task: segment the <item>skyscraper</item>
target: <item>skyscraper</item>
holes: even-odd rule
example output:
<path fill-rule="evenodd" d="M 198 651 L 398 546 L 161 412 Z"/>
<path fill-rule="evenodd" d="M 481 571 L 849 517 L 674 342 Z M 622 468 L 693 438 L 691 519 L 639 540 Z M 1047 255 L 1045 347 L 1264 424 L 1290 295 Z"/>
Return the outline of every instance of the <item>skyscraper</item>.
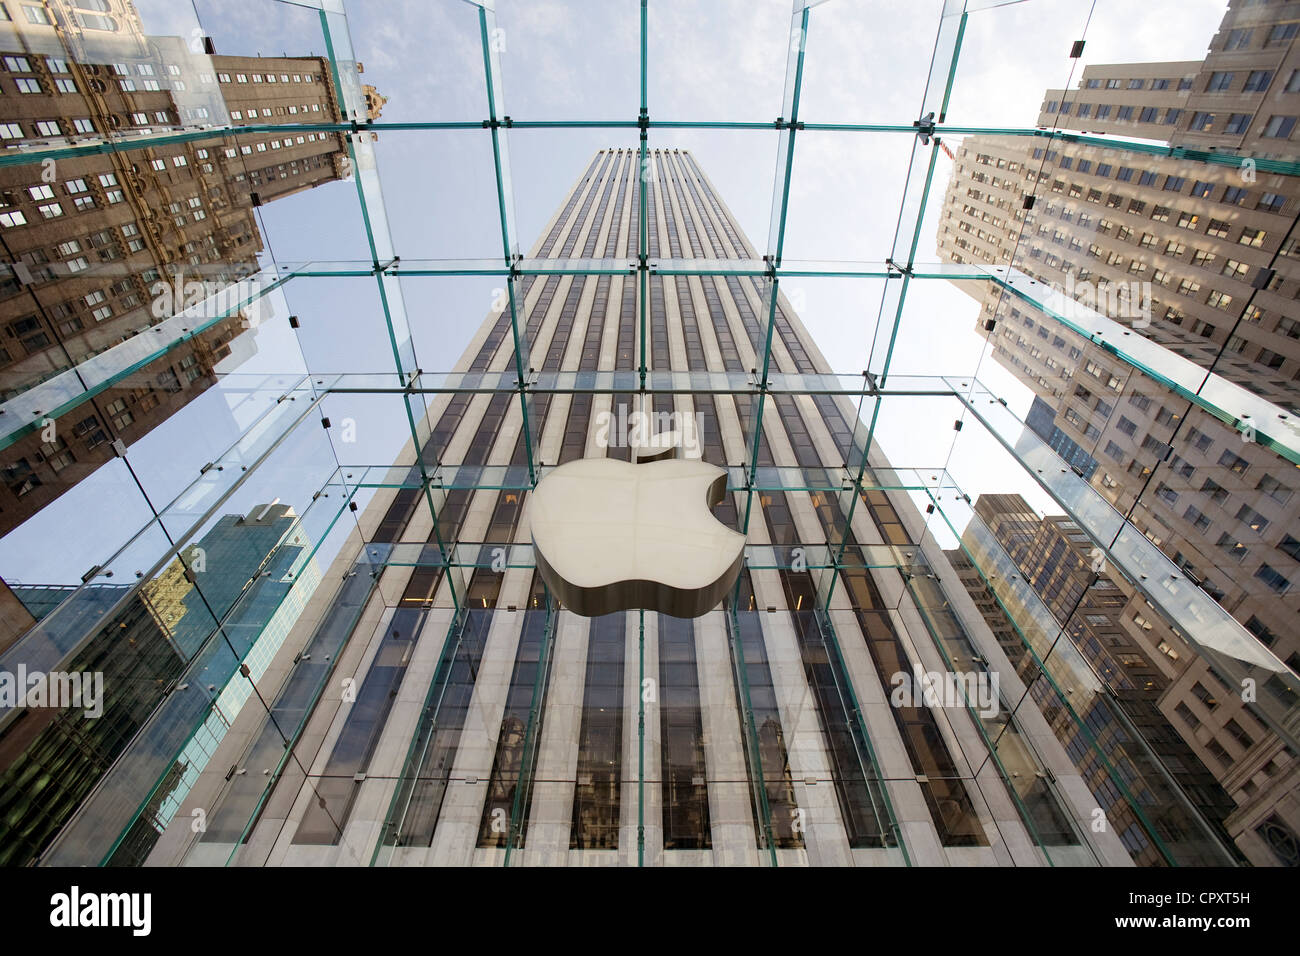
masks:
<path fill-rule="evenodd" d="M 5 865 L 25 865 L 42 854 L 59 834 L 51 859 L 121 865 L 140 862 L 250 695 L 253 682 L 262 676 L 321 577 L 294 509 L 272 501 L 245 515 L 224 515 L 164 573 L 133 594 L 129 585 L 93 585 L 89 597 L 60 606 L 70 588 L 47 600 L 43 588 L 21 587 L 13 591 L 42 621 L 51 606 L 59 611 L 0 660 L 0 668 L 10 674 L 44 655 L 46 672 L 104 672 L 102 714 L 88 716 L 83 708 L 15 708 L 7 703 L 0 717 L 0 763 L 5 809 L 0 841 Z M 62 645 L 81 636 L 75 647 Z"/>
<path fill-rule="evenodd" d="M 1294 25 L 1280 8 L 1233 1 L 1204 60 L 1088 66 L 1075 90 L 1047 90 L 1038 122 L 1053 129 L 1164 140 L 1173 148 L 1159 150 L 1067 135 L 1040 145 L 1010 136 L 968 137 L 958 150 L 937 240 L 940 256 L 954 262 L 1012 265 L 1150 339 L 1288 410 L 1297 408 L 1300 328 L 1294 307 L 1300 288 L 1295 222 L 1300 200 L 1300 177 L 1273 172 L 1269 161 L 1297 158 L 1292 89 L 1298 80 Z M 988 333 L 992 356 L 1034 391 L 1034 429 L 1066 457 L 1081 452 L 1092 485 L 1293 671 L 1300 670 L 1300 639 L 1294 623 L 1300 608 L 1300 545 L 1291 526 L 1300 474 L 1293 463 L 1256 444 L 1249 420 L 1228 424 L 1118 360 L 1112 352 L 1048 318 L 1032 304 L 993 290 L 968 288 L 981 302 L 980 330 Z M 1195 661 L 1165 690 L 1161 710 L 1239 806 L 1226 825 L 1245 852 L 1258 863 L 1276 860 L 1260 831 L 1297 833 L 1296 753 L 1272 731 L 1244 730 L 1241 698 Z M 1223 150 L 1233 161 L 1207 165 L 1182 148 Z"/>
<path fill-rule="evenodd" d="M 151 866 L 185 863 L 386 865 L 622 863 L 1028 865 L 1228 862 L 1232 853 L 1165 777 L 1158 822 L 1126 784 L 1121 740 L 1096 738 L 1056 691 L 1015 669 L 878 450 L 871 451 L 868 491 L 843 497 L 843 466 L 861 454 L 854 407 L 831 394 L 734 395 L 711 384 L 746 375 L 764 338 L 764 281 L 743 275 L 674 275 L 664 261 L 757 258 L 711 182 L 686 150 L 653 150 L 644 176 L 637 150 L 600 150 L 545 228 L 530 260 L 633 256 L 640 229 L 648 241 L 647 285 L 628 275 L 540 275 L 523 281 L 519 305 L 535 390 L 442 393 L 431 402 L 422 445 L 409 444 L 360 521 L 358 544 L 340 555 L 272 669 L 283 680 L 263 690 L 270 713 L 243 712 L 149 856 Z M 534 569 L 528 542 L 529 456 L 552 467 L 585 456 L 631 458 L 617 422 L 646 411 L 698 417 L 703 460 L 729 468 L 729 492 L 713 513 L 748 534 L 748 565 L 724 606 L 690 621 L 634 610 L 587 619 L 555 606 Z M 513 382 L 516 366 L 508 311 L 485 319 L 454 371 L 468 381 Z M 1123 831 L 1093 825 L 1102 811 L 1050 723 L 1075 723 L 1078 741 L 1132 812 Z M 783 296 L 778 296 L 772 342 L 777 371 L 793 377 L 830 368 Z M 747 437 L 761 426 L 752 513 L 745 514 Z M 637 295 L 645 291 L 647 390 L 638 388 Z M 826 549 L 842 549 L 845 569 L 829 603 Z M 1030 684 L 1053 717 L 1021 703 Z"/>
<path fill-rule="evenodd" d="M 168 418 L 218 379 L 214 368 L 233 353 L 252 348 L 248 315 L 230 309 L 251 296 L 235 284 L 258 271 L 263 244 L 254 208 L 351 174 L 344 135 L 314 129 L 281 136 L 276 127 L 345 120 L 323 58 L 217 55 L 196 40 L 144 35 L 131 3 L 114 3 L 111 31 L 92 14 L 68 7 L 58 24 L 28 17 L 0 22 L 0 91 L 4 104 L 0 140 L 6 151 L 50 150 L 55 157 L 39 165 L 0 166 L 0 245 L 7 263 L 0 288 L 0 401 L 8 401 L 43 384 L 49 396 L 7 410 L 0 466 L 0 534 L 6 533 Z M 115 346 L 130 350 L 133 337 L 170 335 L 168 352 L 137 368 L 131 360 L 118 361 L 124 372 L 99 382 L 84 366 L 93 358 L 110 366 Z M 164 321 L 225 288 L 233 289 L 217 308 L 196 314 L 192 326 L 173 328 Z M 149 139 L 170 131 L 229 124 L 229 135 L 200 142 Z M 126 152 L 94 149 L 98 136 L 130 136 L 139 147 Z M 366 101 L 370 119 L 378 117 L 384 99 L 370 86 Z M 68 391 L 83 392 L 80 401 L 66 401 Z"/>

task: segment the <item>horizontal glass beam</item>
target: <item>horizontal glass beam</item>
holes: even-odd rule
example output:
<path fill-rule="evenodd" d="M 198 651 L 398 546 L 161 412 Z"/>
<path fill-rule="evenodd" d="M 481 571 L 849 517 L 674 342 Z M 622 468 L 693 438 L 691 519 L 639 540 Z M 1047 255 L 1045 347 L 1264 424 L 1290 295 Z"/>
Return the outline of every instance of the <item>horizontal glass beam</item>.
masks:
<path fill-rule="evenodd" d="M 754 394 L 761 390 L 748 372 L 647 370 L 643 389 L 640 374 L 637 370 L 607 371 L 584 371 L 532 372 L 526 390 L 533 393 L 576 394 L 619 394 L 642 391 L 664 394 Z M 319 386 L 333 393 L 390 393 L 435 394 L 516 392 L 518 388 L 513 370 L 486 372 L 433 372 L 421 371 L 409 376 L 405 385 L 395 384 L 390 373 L 348 373 L 315 380 Z M 953 397 L 952 376 L 898 376 L 891 378 L 889 389 L 874 389 L 863 375 L 820 373 L 770 373 L 766 393 L 858 396 L 865 397 L 908 396 Z"/>
<path fill-rule="evenodd" d="M 126 131 L 108 137 L 85 137 L 41 147 L 22 145 L 0 154 L 0 167 L 40 164 L 46 159 L 62 159 L 221 139 L 241 135 L 292 132 L 331 132 L 339 134 L 492 130 L 603 129 L 637 129 L 642 128 L 719 130 L 767 132 L 791 128 L 791 121 L 751 122 L 716 120 L 630 119 L 622 120 L 597 119 L 535 120 L 488 118 L 452 121 L 368 121 L 224 124 L 164 132 Z M 1211 150 L 1107 135 L 1037 127 L 964 126 L 935 123 L 932 134 L 939 136 L 996 135 L 1040 138 L 1054 141 L 1121 149 L 1137 153 L 1195 161 L 1211 165 L 1239 167 L 1245 156 L 1229 150 Z M 804 131 L 916 135 L 918 128 L 913 124 L 836 123 L 799 120 L 793 127 Z M 1300 176 L 1300 161 L 1252 157 L 1258 172 Z"/>
<path fill-rule="evenodd" d="M 854 490 L 853 478 L 842 468 L 806 468 L 795 466 L 761 466 L 755 471 L 753 484 L 745 483 L 745 469 L 737 465 L 727 467 L 729 492 L 835 492 Z M 429 486 L 443 490 L 465 489 L 480 490 L 530 491 L 533 487 L 526 465 L 442 465 L 431 471 Z M 903 468 L 873 468 L 861 481 L 860 490 L 907 491 L 961 496 L 961 491 L 943 468 Z M 346 497 L 363 488 L 422 488 L 426 484 L 412 466 L 376 465 L 343 465 L 331 477 L 325 488 L 343 488 Z"/>
<path fill-rule="evenodd" d="M 525 543 L 459 542 L 448 551 L 428 542 L 397 542 L 366 555 L 371 564 L 401 567 L 480 568 L 502 571 L 508 568 L 534 569 L 536 564 L 533 546 Z M 766 545 L 746 545 L 744 551 L 745 567 L 751 570 L 784 569 L 802 570 L 834 568 L 835 550 L 824 541 L 781 547 Z M 907 569 L 913 565 L 912 548 L 887 545 L 861 545 L 855 551 L 855 560 L 838 567 Z"/>

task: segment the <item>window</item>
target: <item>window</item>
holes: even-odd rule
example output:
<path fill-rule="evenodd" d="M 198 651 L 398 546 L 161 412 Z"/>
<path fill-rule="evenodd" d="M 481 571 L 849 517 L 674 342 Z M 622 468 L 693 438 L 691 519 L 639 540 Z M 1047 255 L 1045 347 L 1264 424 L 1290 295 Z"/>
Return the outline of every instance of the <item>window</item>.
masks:
<path fill-rule="evenodd" d="M 1213 237 L 1220 238 L 1226 238 L 1229 233 L 1229 223 L 1225 221 L 1214 219 L 1210 219 L 1207 227 L 1206 234 Z"/>
<path fill-rule="evenodd" d="M 1248 525 L 1251 529 L 1257 533 L 1261 533 L 1266 529 L 1269 524 L 1268 519 L 1258 513 L 1247 505 L 1243 504 L 1238 510 L 1235 516 L 1238 520 Z"/>
<path fill-rule="evenodd" d="M 1264 193 L 1256 207 L 1256 209 L 1269 212 L 1279 212 L 1284 206 L 1286 201 L 1283 195 L 1271 193 Z"/>
<path fill-rule="evenodd" d="M 1278 24 L 1272 27 L 1266 39 L 1265 45 L 1270 46 L 1279 45 L 1287 42 L 1293 39 L 1300 30 L 1300 23 L 1293 22 Z"/>
<path fill-rule="evenodd" d="M 133 420 L 133 416 L 127 408 L 126 403 L 124 399 L 119 398 L 107 404 L 105 408 L 105 412 L 110 418 L 116 428 L 121 429 L 130 424 Z"/>
<path fill-rule="evenodd" d="M 1248 553 L 1248 549 L 1243 544 L 1227 533 L 1223 533 L 1219 537 L 1215 545 L 1230 557 L 1237 561 L 1241 561 Z"/>
<path fill-rule="evenodd" d="M 1260 491 L 1282 504 L 1289 500 L 1292 494 L 1292 490 L 1283 485 L 1271 476 L 1266 475 L 1261 478 L 1256 487 Z"/>
<path fill-rule="evenodd" d="M 1241 235 L 1238 240 L 1239 244 L 1255 247 L 1262 247 L 1266 234 L 1264 230 L 1247 228 L 1242 230 Z"/>
<path fill-rule="evenodd" d="M 1164 123 L 1168 125 L 1174 125 L 1180 123 L 1184 110 L 1171 108 L 1166 110 Z"/>
<path fill-rule="evenodd" d="M 1270 589 L 1279 594 L 1285 593 L 1290 588 L 1290 580 L 1270 566 L 1265 563 L 1260 566 L 1254 576 L 1264 582 Z"/>
<path fill-rule="evenodd" d="M 1273 77 L 1273 72 L 1269 70 L 1254 70 L 1249 72 L 1243 88 L 1244 91 L 1259 92 L 1267 91 Z"/>
<path fill-rule="evenodd" d="M 1211 739 L 1205 743 L 1207 751 L 1217 759 L 1223 766 L 1227 767 L 1231 766 L 1232 762 L 1231 756 L 1221 744 L 1217 740 Z"/>
<path fill-rule="evenodd" d="M 1268 138 L 1289 138 L 1294 128 L 1297 117 L 1282 115 L 1272 115 L 1266 123 L 1261 135 Z"/>
<path fill-rule="evenodd" d="M 1242 113 L 1234 113 L 1229 115 L 1225 123 L 1224 132 L 1228 134 L 1242 134 L 1246 132 L 1250 122 L 1250 115 Z"/>
<path fill-rule="evenodd" d="M 1248 749 L 1253 745 L 1254 741 L 1244 729 L 1234 719 L 1230 719 L 1225 723 L 1224 728 L 1243 748 Z"/>
<path fill-rule="evenodd" d="M 37 94 L 42 92 L 39 82 L 37 80 L 29 78 L 19 78 L 14 81 L 17 88 L 20 93 L 31 94 Z"/>
<path fill-rule="evenodd" d="M 1218 461 L 1219 465 L 1224 467 L 1236 474 L 1244 474 L 1250 464 L 1244 459 L 1225 449 Z"/>
<path fill-rule="evenodd" d="M 1214 117 L 1213 113 L 1198 111 L 1193 113 L 1191 124 L 1191 129 L 1195 131 L 1201 131 L 1208 130 L 1213 123 Z"/>
<path fill-rule="evenodd" d="M 1253 29 L 1245 28 L 1231 30 L 1224 45 L 1224 50 L 1236 50 L 1244 48 L 1249 45 L 1253 33 Z"/>
<path fill-rule="evenodd" d="M 29 23 L 36 25 L 52 25 L 52 22 L 47 12 L 41 7 L 28 5 L 24 5 L 23 9 L 25 16 Z"/>
<path fill-rule="evenodd" d="M 7 228 L 26 224 L 25 215 L 19 210 L 11 210 L 13 211 L 0 212 L 0 225 Z"/>
<path fill-rule="evenodd" d="M 1232 72 L 1217 71 L 1212 73 L 1207 84 L 1207 92 L 1218 92 L 1227 91 L 1231 86 L 1234 76 Z"/>
<path fill-rule="evenodd" d="M 1200 682 L 1196 682 L 1193 686 L 1192 691 L 1195 697 L 1208 709 L 1212 710 L 1218 705 L 1218 701 L 1215 695 L 1210 691 Z"/>
<path fill-rule="evenodd" d="M 1220 504 L 1227 500 L 1228 496 L 1226 490 L 1217 483 L 1210 479 L 1206 479 L 1200 490 L 1209 496 L 1212 501 Z"/>
<path fill-rule="evenodd" d="M 1184 519 L 1191 523 L 1197 530 L 1203 532 L 1209 527 L 1210 523 L 1209 519 L 1201 512 L 1193 506 L 1189 506 L 1183 514 Z"/>

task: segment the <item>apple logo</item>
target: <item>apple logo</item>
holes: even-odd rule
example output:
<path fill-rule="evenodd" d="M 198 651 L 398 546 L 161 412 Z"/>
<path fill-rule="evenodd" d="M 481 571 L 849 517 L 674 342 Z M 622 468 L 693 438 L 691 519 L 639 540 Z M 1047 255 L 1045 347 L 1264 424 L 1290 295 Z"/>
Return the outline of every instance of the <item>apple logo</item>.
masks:
<path fill-rule="evenodd" d="M 612 458 L 588 458 L 565 463 L 544 476 L 533 491 L 529 519 L 536 564 L 546 584 L 573 613 L 589 617 L 630 609 L 646 609 L 684 618 L 697 617 L 716 607 L 734 584 L 742 566 L 745 536 L 724 526 L 709 510 L 726 492 L 726 470 L 696 459 L 674 457 L 673 440 L 653 442 L 635 464 Z"/>

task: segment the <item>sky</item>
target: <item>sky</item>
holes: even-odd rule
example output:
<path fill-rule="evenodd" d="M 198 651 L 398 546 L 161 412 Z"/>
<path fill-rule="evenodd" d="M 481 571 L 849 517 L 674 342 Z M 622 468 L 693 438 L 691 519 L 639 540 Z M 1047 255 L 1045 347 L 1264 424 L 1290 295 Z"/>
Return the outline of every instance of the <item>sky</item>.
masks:
<path fill-rule="evenodd" d="M 951 125 L 1025 127 L 1035 122 L 1044 89 L 1062 87 L 1088 63 L 1200 58 L 1223 15 L 1224 0 L 1023 0 L 970 13 L 946 121 Z M 156 509 L 175 499 L 283 391 L 260 377 L 394 371 L 374 280 L 368 278 L 296 279 L 269 303 L 268 317 L 250 338 L 256 350 L 211 391 L 131 448 L 131 461 Z M 779 116 L 791 22 L 789 0 L 650 1 L 648 108 L 652 119 L 772 121 Z M 515 119 L 634 119 L 638 105 L 638 4 L 633 0 L 499 0 L 505 114 Z M 939 0 L 831 0 L 811 10 L 800 116 L 804 121 L 909 124 L 918 114 L 942 4 Z M 351 0 L 345 6 L 363 78 L 387 97 L 384 121 L 480 121 L 487 113 L 476 11 L 461 0 Z M 497 257 L 501 251 L 489 137 L 472 131 L 385 131 L 374 146 L 393 246 L 402 259 Z M 891 246 L 913 139 L 909 134 L 805 132 L 797 135 L 784 259 L 882 260 Z M 0 576 L 11 581 L 72 581 L 119 548 L 151 515 L 130 474 L 115 460 L 0 542 Z M 409 435 L 398 399 L 390 396 L 331 396 L 322 407 L 333 422 L 355 421 L 353 443 L 314 427 L 300 427 L 215 517 L 272 499 L 306 503 L 333 465 L 388 464 Z M 893 374 L 977 375 L 1023 417 L 1033 395 L 987 355 L 974 301 L 942 280 L 912 283 L 892 366 Z M 1046 511 L 1051 504 L 978 427 L 954 433 L 955 401 L 897 401 L 882 412 L 880 444 L 897 467 L 949 467 L 966 492 L 1020 490 Z M 320 55 L 326 48 L 315 13 L 277 0 L 196 0 L 193 7 L 162 0 L 139 0 L 146 33 L 190 36 L 196 27 L 212 37 L 219 54 Z M 634 130 L 513 130 L 508 133 L 520 246 L 526 253 L 597 148 L 636 146 Z M 650 146 L 690 149 L 756 247 L 766 247 L 778 143 L 775 131 L 651 130 Z M 266 261 L 369 258 L 355 185 L 338 181 L 260 208 Z M 883 285 L 875 280 L 791 280 L 782 287 L 835 371 L 856 374 L 866 367 Z M 499 279 L 402 279 L 418 365 L 429 372 L 450 369 L 491 307 Z M 941 153 L 917 256 L 937 262 L 934 236 L 951 164 Z M 162 536 L 154 532 L 119 560 L 122 575 L 151 563 Z M 169 527 L 179 531 L 211 502 L 211 492 L 184 496 Z M 307 532 L 325 535 L 333 508 L 317 502 Z M 1081 63 L 1067 58 L 1073 40 L 1087 38 Z M 297 333 L 288 328 L 288 313 L 301 319 Z M 213 480 L 228 487 L 234 468 Z"/>

